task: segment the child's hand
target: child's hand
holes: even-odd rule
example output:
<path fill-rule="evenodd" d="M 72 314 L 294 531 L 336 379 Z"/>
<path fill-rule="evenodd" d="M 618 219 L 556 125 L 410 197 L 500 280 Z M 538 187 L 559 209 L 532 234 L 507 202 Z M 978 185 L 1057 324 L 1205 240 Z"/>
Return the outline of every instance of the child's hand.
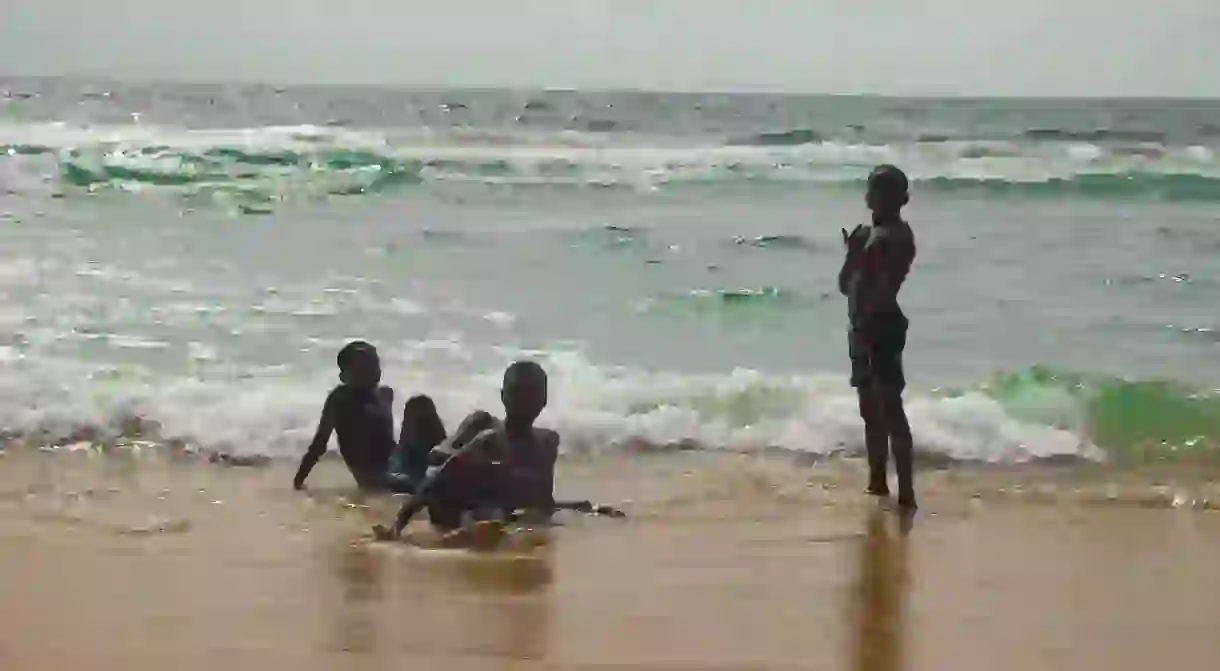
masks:
<path fill-rule="evenodd" d="M 844 229 L 841 230 L 843 236 L 844 244 L 847 248 L 848 253 L 853 255 L 862 252 L 868 240 L 868 232 L 862 225 L 858 225 L 853 231 L 849 233 Z"/>
<path fill-rule="evenodd" d="M 395 530 L 382 525 L 374 525 L 372 529 L 375 540 L 384 542 L 387 541 L 395 540 L 400 536 Z"/>

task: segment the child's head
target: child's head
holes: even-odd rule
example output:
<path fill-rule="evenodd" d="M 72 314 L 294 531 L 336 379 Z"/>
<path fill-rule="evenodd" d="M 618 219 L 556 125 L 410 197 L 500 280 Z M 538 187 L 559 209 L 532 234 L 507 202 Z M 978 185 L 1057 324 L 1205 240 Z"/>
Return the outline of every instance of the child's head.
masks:
<path fill-rule="evenodd" d="M 875 167 L 869 175 L 866 196 L 866 202 L 870 210 L 876 215 L 896 215 L 909 201 L 909 182 L 907 176 L 897 167 L 887 164 Z"/>
<path fill-rule="evenodd" d="M 337 363 L 340 370 L 340 380 L 347 385 L 360 388 L 374 388 L 380 383 L 381 375 L 380 361 L 376 348 L 364 341 L 353 341 L 344 346 L 339 352 L 337 358 Z"/>
<path fill-rule="evenodd" d="M 540 365 L 532 361 L 518 361 L 509 366 L 504 375 L 501 393 L 501 397 L 506 413 L 506 420 L 533 423 L 547 405 L 547 375 Z"/>
<path fill-rule="evenodd" d="M 415 443 L 426 444 L 429 448 L 434 447 L 444 441 L 446 437 L 446 432 L 442 421 L 432 399 L 425 395 L 416 395 L 407 400 L 403 408 L 402 429 L 405 438 Z"/>

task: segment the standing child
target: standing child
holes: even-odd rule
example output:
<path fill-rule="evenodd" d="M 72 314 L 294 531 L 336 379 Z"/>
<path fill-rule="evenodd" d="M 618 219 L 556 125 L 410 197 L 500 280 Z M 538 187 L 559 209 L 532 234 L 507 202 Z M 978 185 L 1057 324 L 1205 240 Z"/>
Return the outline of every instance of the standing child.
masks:
<path fill-rule="evenodd" d="M 840 292 L 849 299 L 849 351 L 852 368 L 851 383 L 857 389 L 860 415 L 864 421 L 869 470 L 868 493 L 877 496 L 890 495 L 886 472 L 889 453 L 893 453 L 899 489 L 899 505 L 908 509 L 916 508 L 913 480 L 913 441 L 901 397 L 906 385 L 902 359 L 908 330 L 908 321 L 897 301 L 897 295 L 912 265 L 916 252 L 913 230 L 902 217 L 902 209 L 909 201 L 909 183 L 905 174 L 894 165 L 882 165 L 874 169 L 868 177 L 866 202 L 872 214 L 872 224 L 858 226 L 849 234 L 843 229 L 846 256 L 838 280 Z"/>

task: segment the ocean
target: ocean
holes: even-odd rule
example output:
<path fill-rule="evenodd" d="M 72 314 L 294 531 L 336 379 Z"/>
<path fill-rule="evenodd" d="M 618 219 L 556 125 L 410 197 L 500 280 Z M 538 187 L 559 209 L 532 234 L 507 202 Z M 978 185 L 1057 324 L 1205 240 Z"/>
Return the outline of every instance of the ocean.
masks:
<path fill-rule="evenodd" d="M 947 462 L 1013 463 L 1044 459 L 1115 461 L 1214 452 L 1220 436 L 1220 321 L 1220 101 L 927 99 L 577 91 L 455 91 L 150 83 L 0 78 L 0 428 L 11 442 L 49 448 L 170 442 L 199 449 L 292 458 L 303 452 L 328 389 L 338 381 L 334 354 L 347 339 L 366 338 L 381 349 L 386 381 L 400 396 L 431 394 L 451 428 L 473 408 L 498 409 L 499 375 L 514 358 L 536 358 L 552 375 L 551 404 L 541 422 L 560 429 L 567 452 L 616 451 L 642 445 L 751 453 L 778 450 L 826 455 L 859 450 L 863 433 L 847 378 L 845 303 L 834 287 L 842 251 L 839 231 L 867 220 L 861 180 L 876 163 L 895 162 L 914 179 L 910 217 L 920 252 L 901 298 L 912 324 L 907 354 L 909 412 L 919 451 Z"/>

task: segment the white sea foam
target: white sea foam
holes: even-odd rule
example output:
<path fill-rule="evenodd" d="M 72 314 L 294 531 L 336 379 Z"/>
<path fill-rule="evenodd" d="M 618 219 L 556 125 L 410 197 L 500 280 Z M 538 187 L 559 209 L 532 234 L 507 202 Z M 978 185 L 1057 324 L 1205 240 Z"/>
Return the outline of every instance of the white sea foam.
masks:
<path fill-rule="evenodd" d="M 776 448 L 823 454 L 859 448 L 862 432 L 853 392 L 839 376 L 819 375 L 779 377 L 741 370 L 721 375 L 687 375 L 598 366 L 574 352 L 533 353 L 551 373 L 551 404 L 541 421 L 562 431 L 567 449 L 608 450 L 639 443 L 748 451 Z M 162 436 L 237 452 L 282 457 L 298 454 L 309 439 L 324 396 L 335 380 L 331 370 L 302 371 L 286 367 L 193 377 L 170 377 L 135 368 L 109 372 L 67 360 L 33 360 L 15 355 L 0 357 L 0 426 L 18 433 L 45 432 L 47 442 L 64 442 L 84 425 L 115 433 L 132 415 L 159 423 Z M 1097 458 L 1099 453 L 1072 432 L 1012 417 L 998 402 L 978 392 L 949 399 L 912 392 L 908 409 L 917 443 L 927 450 L 960 460 L 1008 462 L 1067 455 Z M 402 400 L 414 393 L 432 394 L 450 427 L 472 408 L 498 409 L 499 369 L 515 354 L 507 351 L 456 374 L 453 361 L 477 358 L 458 341 L 439 348 L 435 342 L 416 342 L 386 349 L 386 382 L 396 387 Z"/>

